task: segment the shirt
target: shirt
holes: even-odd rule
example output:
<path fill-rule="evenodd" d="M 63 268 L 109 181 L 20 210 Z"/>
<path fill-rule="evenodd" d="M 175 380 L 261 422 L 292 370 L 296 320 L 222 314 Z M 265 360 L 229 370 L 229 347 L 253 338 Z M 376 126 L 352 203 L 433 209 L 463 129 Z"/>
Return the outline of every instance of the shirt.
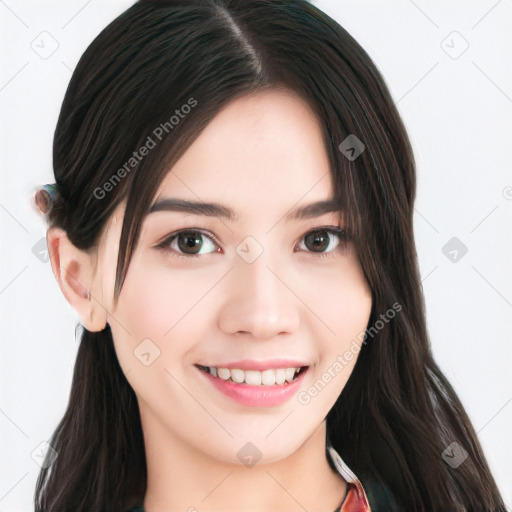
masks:
<path fill-rule="evenodd" d="M 332 446 L 328 444 L 327 451 L 331 458 L 337 471 L 344 479 L 347 483 L 347 489 L 344 497 L 343 497 L 339 507 L 332 512 L 372 512 L 370 506 L 366 493 L 360 481 L 350 469 Z M 140 505 L 129 510 L 128 512 L 144 512 L 144 507 Z"/>
<path fill-rule="evenodd" d="M 346 494 L 340 506 L 333 512 L 371 512 L 371 510 L 367 495 L 360 481 L 343 460 L 336 450 L 329 444 L 327 446 L 327 450 L 338 472 L 344 479 L 347 483 L 347 489 Z"/>

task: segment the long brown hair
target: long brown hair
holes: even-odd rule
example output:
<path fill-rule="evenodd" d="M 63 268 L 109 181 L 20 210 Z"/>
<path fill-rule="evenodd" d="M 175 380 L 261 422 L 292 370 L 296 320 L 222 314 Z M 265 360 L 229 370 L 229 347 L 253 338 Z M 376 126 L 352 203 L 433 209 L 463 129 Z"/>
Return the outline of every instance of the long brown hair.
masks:
<path fill-rule="evenodd" d="M 224 105 L 243 94 L 283 87 L 295 91 L 312 107 L 322 125 L 336 196 L 344 213 L 373 296 L 370 326 L 398 301 L 403 311 L 365 342 L 351 377 L 326 419 L 330 442 L 364 483 L 378 480 L 406 511 L 506 511 L 473 428 L 457 396 L 433 359 L 426 330 L 425 311 L 413 234 L 413 209 L 416 185 L 414 157 L 406 131 L 383 78 L 365 51 L 340 25 L 305 0 L 140 0 L 107 26 L 88 47 L 73 74 L 63 102 L 54 137 L 53 158 L 57 201 L 48 215 L 49 225 L 63 228 L 74 245 L 83 250 L 93 247 L 111 214 L 121 202 L 126 201 L 116 278 L 115 299 L 119 296 L 145 215 L 164 176 Z M 143 501 L 147 475 L 142 431 L 137 400 L 118 363 L 109 326 L 99 333 L 82 330 L 67 411 L 48 442 L 59 454 L 54 462 L 40 471 L 35 494 L 36 511 L 97 511 L 122 512 Z M 459 442 L 469 457 L 455 470 L 440 455 L 453 442 Z M 338 147 L 352 133 L 365 145 L 358 158 L 347 158 Z M 130 158 L 152 136 L 157 146 L 133 166 Z M 197 102 L 177 123 L 168 121 L 181 106 L 192 103 Z M 154 130 L 167 127 L 157 142 Z"/>

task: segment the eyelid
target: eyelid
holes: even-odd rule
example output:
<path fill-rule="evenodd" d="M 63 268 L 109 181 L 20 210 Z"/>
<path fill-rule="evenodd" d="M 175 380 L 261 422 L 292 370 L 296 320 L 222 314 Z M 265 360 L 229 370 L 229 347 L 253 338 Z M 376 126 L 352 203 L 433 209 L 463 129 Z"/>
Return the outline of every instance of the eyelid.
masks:
<path fill-rule="evenodd" d="M 222 245 L 214 234 L 205 229 L 194 227 L 186 227 L 177 230 L 165 236 L 161 241 L 157 243 L 155 247 L 171 253 L 170 245 L 174 238 L 183 233 L 197 232 L 211 239 L 214 244 L 220 249 Z M 309 229 L 300 237 L 299 242 L 303 240 L 309 233 L 320 231 L 327 231 L 336 235 L 340 238 L 340 244 L 350 241 L 350 237 L 347 228 L 334 225 L 324 225 Z M 190 258 L 203 257 L 218 252 L 217 250 L 203 255 L 199 254 L 187 254 L 181 253 L 173 254 L 174 257 L 190 259 Z M 319 257 L 328 255 L 334 252 L 336 249 L 328 252 L 322 252 L 316 253 L 313 251 L 298 251 L 301 252 L 305 252 Z"/>
<path fill-rule="evenodd" d="M 201 234 L 205 235 L 211 239 L 217 246 L 221 246 L 221 243 L 214 234 L 207 230 L 206 229 L 193 227 L 189 228 L 182 228 L 175 231 L 169 234 L 164 236 L 156 245 L 156 247 L 165 248 L 169 245 L 171 240 L 177 236 L 182 233 L 197 232 Z"/>
<path fill-rule="evenodd" d="M 307 251 L 302 250 L 298 252 L 305 252 L 312 255 L 316 257 L 325 258 L 334 257 L 334 254 L 338 248 L 341 248 L 351 240 L 347 228 L 333 225 L 325 225 L 323 226 L 315 227 L 309 230 L 301 236 L 300 243 L 304 244 L 303 241 L 308 234 L 317 232 L 326 231 L 332 234 L 337 235 L 340 240 L 338 244 L 333 250 L 321 252 Z"/>
<path fill-rule="evenodd" d="M 303 236 L 307 235 L 311 232 L 326 230 L 327 231 L 331 231 L 335 233 L 345 235 L 343 236 L 349 237 L 349 233 L 347 228 L 342 226 L 332 225 L 322 225 L 324 226 L 320 226 L 309 229 Z"/>

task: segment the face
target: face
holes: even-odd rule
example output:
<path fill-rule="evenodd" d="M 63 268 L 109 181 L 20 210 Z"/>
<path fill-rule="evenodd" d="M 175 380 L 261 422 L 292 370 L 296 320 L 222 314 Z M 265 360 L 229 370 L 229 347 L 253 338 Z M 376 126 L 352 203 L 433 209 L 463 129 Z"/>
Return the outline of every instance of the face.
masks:
<path fill-rule="evenodd" d="M 371 293 L 351 241 L 343 235 L 343 215 L 336 211 L 313 211 L 315 216 L 295 215 L 297 210 L 313 203 L 327 201 L 334 197 L 328 159 L 317 119 L 307 105 L 295 95 L 275 91 L 250 95 L 234 101 L 218 114 L 166 176 L 153 201 L 159 205 L 146 218 L 119 299 L 108 318 L 121 366 L 138 399 L 144 429 L 162 432 L 177 443 L 218 460 L 240 464 L 240 449 L 250 442 L 260 451 L 260 462 L 280 460 L 296 451 L 318 428 L 337 399 L 353 369 L 371 308 Z M 174 209 L 171 200 L 213 203 L 233 212 L 231 219 L 212 208 L 200 211 Z M 118 244 L 114 229 L 109 232 L 110 244 Z M 199 366 L 216 368 L 210 374 Z M 303 368 L 298 374 L 292 370 L 286 368 Z"/>

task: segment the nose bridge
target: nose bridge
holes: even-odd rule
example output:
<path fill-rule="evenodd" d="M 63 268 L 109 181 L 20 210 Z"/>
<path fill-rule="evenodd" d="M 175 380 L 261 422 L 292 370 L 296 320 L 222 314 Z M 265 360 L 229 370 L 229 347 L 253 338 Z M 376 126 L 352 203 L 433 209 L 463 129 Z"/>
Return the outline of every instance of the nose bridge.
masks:
<path fill-rule="evenodd" d="M 284 249 L 282 246 L 276 247 L 279 242 L 274 239 L 272 232 L 270 235 L 257 232 L 256 238 L 251 235 L 247 236 L 236 248 L 237 257 L 234 260 L 234 270 L 242 285 L 241 292 L 253 297 L 258 303 L 262 305 L 266 303 L 270 304 L 277 300 L 276 294 L 282 296 L 283 292 L 282 288 L 283 284 L 275 275 L 283 272 L 279 270 L 281 264 L 280 256 L 283 256 Z"/>
<path fill-rule="evenodd" d="M 279 270 L 276 271 L 275 259 L 271 258 L 270 251 L 266 250 L 254 261 L 248 264 L 245 260 L 237 262 L 242 280 L 245 286 L 241 288 L 243 293 L 247 293 L 259 307 L 263 307 L 272 308 L 276 303 L 285 301 L 284 295 L 283 284 L 278 278 Z"/>
<path fill-rule="evenodd" d="M 286 280 L 284 272 L 278 264 L 278 258 L 274 258 L 275 252 L 263 248 L 262 252 L 251 262 L 242 255 L 235 258 L 234 267 L 230 277 L 226 300 L 221 309 L 219 321 L 220 327 L 226 333 L 247 332 L 258 338 L 270 337 L 283 332 L 292 332 L 298 328 L 299 315 L 295 297 L 285 284 Z"/>

